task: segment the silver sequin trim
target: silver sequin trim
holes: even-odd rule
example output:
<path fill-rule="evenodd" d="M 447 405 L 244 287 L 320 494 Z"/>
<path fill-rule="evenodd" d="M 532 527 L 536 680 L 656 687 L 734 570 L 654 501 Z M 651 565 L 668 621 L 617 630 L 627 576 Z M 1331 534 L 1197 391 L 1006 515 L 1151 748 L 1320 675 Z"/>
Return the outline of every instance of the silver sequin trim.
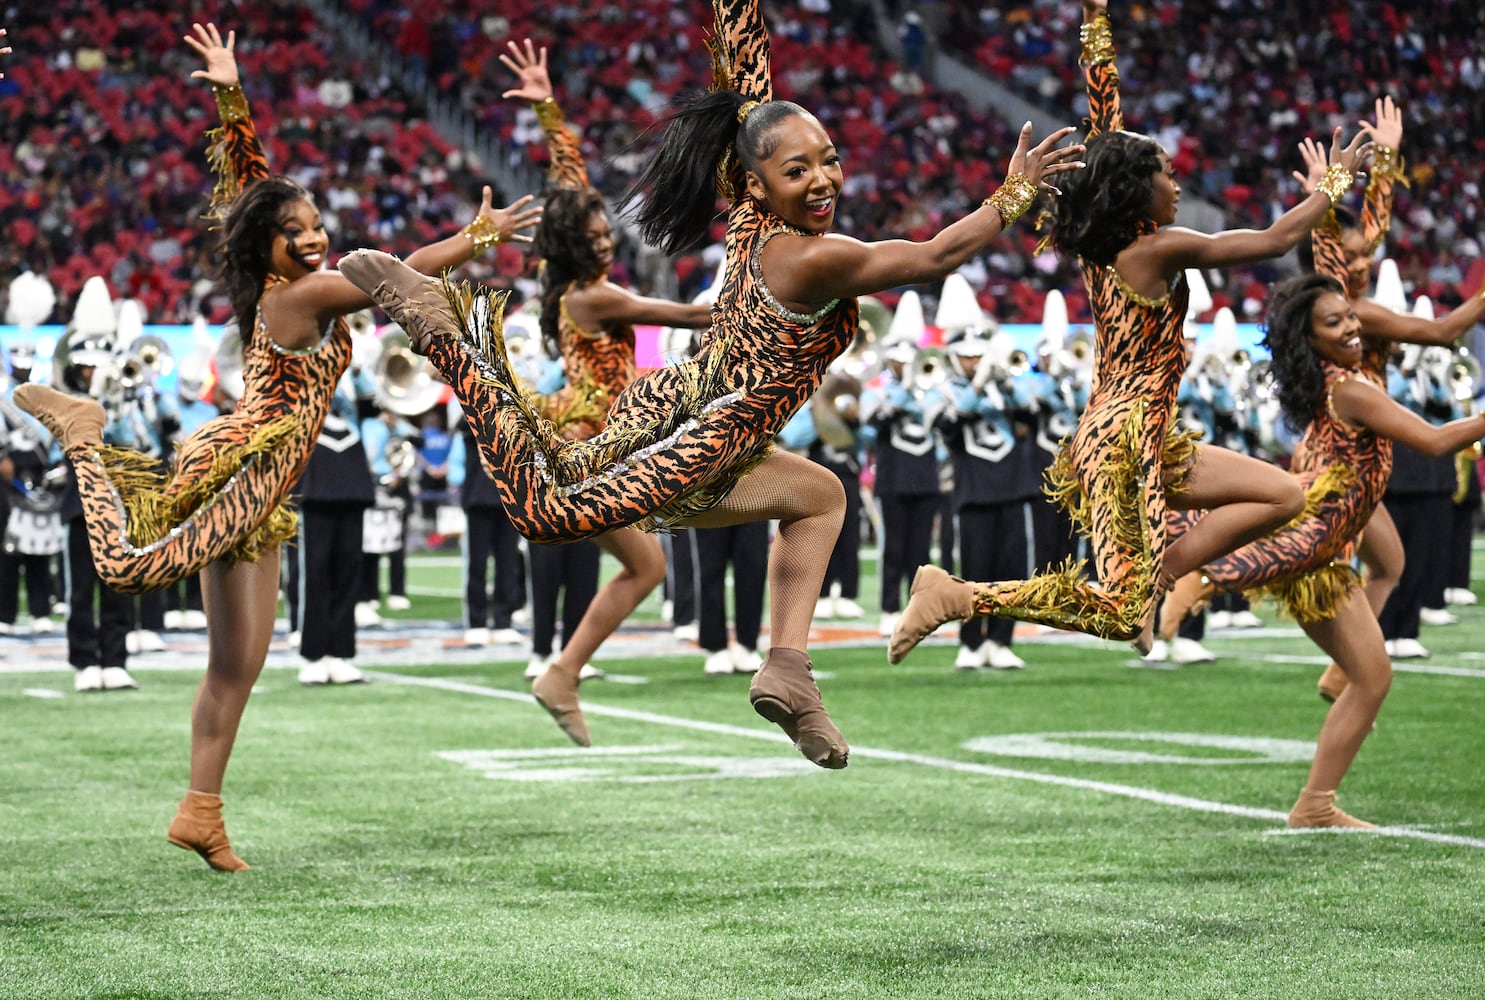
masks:
<path fill-rule="evenodd" d="M 839 304 L 839 299 L 833 299 L 819 309 L 809 314 L 799 313 L 789 309 L 776 299 L 764 280 L 761 271 L 761 253 L 768 242 L 775 236 L 793 230 L 777 229 L 766 234 L 760 239 L 749 260 L 749 268 L 766 303 L 781 317 L 791 322 L 801 325 L 812 325 L 821 319 Z"/>

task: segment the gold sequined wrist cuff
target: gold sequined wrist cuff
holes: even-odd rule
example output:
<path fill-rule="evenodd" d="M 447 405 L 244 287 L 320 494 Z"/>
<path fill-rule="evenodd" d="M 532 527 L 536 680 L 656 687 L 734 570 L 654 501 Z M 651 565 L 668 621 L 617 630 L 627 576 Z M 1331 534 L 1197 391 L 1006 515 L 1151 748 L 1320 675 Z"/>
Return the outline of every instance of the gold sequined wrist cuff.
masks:
<path fill-rule="evenodd" d="M 1352 171 L 1339 164 L 1329 165 L 1323 178 L 1317 184 L 1315 190 L 1325 194 L 1333 207 L 1350 189 L 1354 180 L 1354 175 Z"/>
<path fill-rule="evenodd" d="M 1001 216 L 1003 229 L 1008 228 L 1031 206 L 1038 194 L 1038 186 L 1021 173 L 1013 173 L 1008 176 L 998 190 L 982 203 L 994 208 Z"/>
<path fill-rule="evenodd" d="M 1102 12 L 1091 22 L 1084 22 L 1080 29 L 1080 38 L 1082 47 L 1080 60 L 1084 65 L 1091 66 L 1112 62 L 1116 55 L 1109 16 Z"/>
<path fill-rule="evenodd" d="M 244 120 L 250 117 L 247 99 L 239 85 L 235 84 L 227 87 L 214 86 L 213 89 L 222 123 L 230 123 Z"/>
<path fill-rule="evenodd" d="M 495 223 L 481 214 L 461 229 L 461 233 L 469 239 L 477 256 L 503 241 L 501 234 Z"/>
<path fill-rule="evenodd" d="M 540 125 L 544 131 L 552 131 L 561 127 L 564 123 L 564 118 L 561 110 L 553 98 L 549 97 L 533 105 Z"/>
<path fill-rule="evenodd" d="M 1372 165 L 1372 176 L 1378 178 L 1401 178 L 1403 174 L 1403 164 L 1402 159 L 1398 151 L 1390 146 L 1376 145 L 1373 152 Z"/>

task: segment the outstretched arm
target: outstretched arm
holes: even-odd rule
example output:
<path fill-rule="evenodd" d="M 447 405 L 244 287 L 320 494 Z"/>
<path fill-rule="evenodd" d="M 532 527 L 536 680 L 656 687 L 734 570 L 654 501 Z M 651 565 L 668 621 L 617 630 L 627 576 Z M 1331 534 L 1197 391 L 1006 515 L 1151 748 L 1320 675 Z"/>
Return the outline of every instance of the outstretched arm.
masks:
<path fill-rule="evenodd" d="M 1394 186 L 1403 176 L 1400 146 L 1403 130 L 1402 114 L 1389 95 L 1377 100 L 1375 105 L 1376 123 L 1361 122 L 1362 127 L 1371 137 L 1374 144 L 1371 170 L 1366 190 L 1362 218 L 1363 229 L 1369 252 L 1374 252 L 1384 239 L 1390 226 Z"/>
<path fill-rule="evenodd" d="M 895 240 L 868 243 L 831 233 L 820 238 L 778 237 L 764 249 L 765 281 L 783 301 L 818 306 L 832 299 L 871 294 L 902 285 L 942 279 L 983 249 L 1024 212 L 1041 191 L 1057 192 L 1051 181 L 1057 174 L 1082 168 L 1083 145 L 1055 148 L 1074 129 L 1068 126 L 1053 133 L 1033 148 L 1030 144 L 1031 123 L 1023 125 L 1005 184 L 972 213 L 955 222 L 924 243 Z M 787 254 L 787 264 L 769 267 L 779 254 Z"/>
<path fill-rule="evenodd" d="M 413 252 L 406 259 L 407 264 L 422 273 L 432 276 L 460 266 L 501 242 L 531 242 L 531 237 L 519 231 L 533 227 L 540 220 L 541 208 L 529 207 L 535 196 L 526 195 L 502 209 L 493 209 L 491 187 L 484 186 L 480 210 L 474 220 L 454 235 Z M 321 326 L 331 318 L 373 306 L 372 299 L 337 271 L 327 270 L 308 275 L 290 284 L 281 294 L 286 304 L 312 312 L 319 317 Z"/>
<path fill-rule="evenodd" d="M 554 186 L 577 188 L 588 187 L 589 179 L 576 136 L 566 126 L 561 109 L 556 103 L 547 68 L 547 50 L 544 45 L 538 50 L 528 37 L 520 47 L 514 41 L 506 43 L 509 51 L 499 58 L 518 78 L 518 86 L 504 92 L 502 97 L 528 100 L 532 104 L 547 139 L 550 158 L 549 179 Z"/>
<path fill-rule="evenodd" d="M 568 293 L 566 302 L 578 324 L 589 330 L 616 324 L 665 326 L 688 329 L 701 329 L 711 325 L 711 305 L 684 303 L 639 295 L 610 281 L 602 281 Z"/>
<path fill-rule="evenodd" d="M 1083 0 L 1084 19 L 1080 30 L 1081 51 L 1080 62 L 1084 68 L 1086 88 L 1089 102 L 1090 134 L 1121 130 L 1124 126 L 1120 101 L 1118 71 L 1115 62 L 1115 51 L 1106 0 Z"/>
<path fill-rule="evenodd" d="M 1187 268 L 1225 267 L 1276 257 L 1292 248 L 1320 222 L 1331 207 L 1350 187 L 1355 173 L 1370 154 L 1372 146 L 1364 129 L 1343 147 L 1340 141 L 1340 129 L 1335 130 L 1325 177 L 1306 198 L 1264 230 L 1232 230 L 1210 235 L 1179 227 L 1165 227 L 1141 243 L 1149 246 L 1144 252 L 1156 255 L 1164 274 Z"/>
<path fill-rule="evenodd" d="M 1429 345 L 1450 346 L 1477 324 L 1485 320 L 1485 289 L 1481 294 L 1472 295 L 1458 307 L 1440 319 L 1430 320 L 1409 314 L 1398 313 L 1372 300 L 1360 300 L 1352 304 L 1361 322 L 1364 336 L 1371 340 Z"/>
<path fill-rule="evenodd" d="M 1349 422 L 1366 428 L 1381 436 L 1403 443 L 1428 455 L 1439 456 L 1451 454 L 1485 437 L 1485 414 L 1479 414 L 1452 421 L 1442 425 L 1433 425 L 1392 399 L 1378 386 L 1364 379 L 1345 379 L 1331 389 L 1331 404 L 1336 415 Z"/>
<path fill-rule="evenodd" d="M 192 25 L 192 34 L 184 37 L 185 42 L 203 58 L 206 68 L 192 72 L 192 78 L 205 80 L 212 84 L 222 124 L 209 132 L 208 163 L 219 178 L 212 197 L 212 214 L 224 219 L 232 203 L 246 184 L 270 176 L 267 159 L 256 132 L 240 82 L 235 56 L 235 31 L 229 31 L 225 43 L 214 23 Z"/>

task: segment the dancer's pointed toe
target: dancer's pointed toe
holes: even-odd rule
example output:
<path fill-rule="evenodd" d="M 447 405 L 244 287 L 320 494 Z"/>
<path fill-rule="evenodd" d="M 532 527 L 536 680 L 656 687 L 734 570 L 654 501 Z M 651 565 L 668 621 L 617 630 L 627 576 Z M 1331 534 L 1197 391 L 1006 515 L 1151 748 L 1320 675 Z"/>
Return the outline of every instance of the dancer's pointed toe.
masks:
<path fill-rule="evenodd" d="M 47 385 L 27 382 L 14 389 L 13 400 L 18 407 L 41 422 L 57 441 L 65 453 L 72 453 L 81 448 L 95 447 L 102 444 L 106 415 L 100 403 L 89 396 L 68 394 Z"/>
<path fill-rule="evenodd" d="M 196 851 L 212 869 L 222 871 L 246 871 L 251 867 L 234 854 L 229 841 L 221 814 L 222 801 L 219 795 L 190 790 L 179 805 L 178 812 L 168 828 L 167 837 L 169 842 L 181 848 Z"/>
<path fill-rule="evenodd" d="M 803 756 L 818 766 L 829 769 L 841 769 L 848 765 L 849 746 L 826 712 L 806 652 L 776 646 L 771 650 L 750 684 L 750 702 L 760 716 L 780 727 Z"/>
<path fill-rule="evenodd" d="M 407 333 L 412 350 L 419 354 L 426 354 L 432 340 L 439 337 L 458 337 L 460 329 L 443 282 L 415 270 L 394 256 L 378 250 L 360 249 L 349 253 L 339 261 L 337 267 L 341 274 L 368 295 Z"/>
<path fill-rule="evenodd" d="M 532 694 L 538 704 L 547 711 L 565 734 L 578 746 L 591 747 L 589 732 L 578 699 L 578 678 L 559 673 L 549 666 L 531 685 Z"/>
<path fill-rule="evenodd" d="M 951 575 L 938 566 L 928 564 L 920 567 L 915 574 L 908 603 L 897 620 L 889 642 L 889 663 L 900 663 L 926 636 L 947 622 L 965 620 L 974 614 L 974 585 Z"/>

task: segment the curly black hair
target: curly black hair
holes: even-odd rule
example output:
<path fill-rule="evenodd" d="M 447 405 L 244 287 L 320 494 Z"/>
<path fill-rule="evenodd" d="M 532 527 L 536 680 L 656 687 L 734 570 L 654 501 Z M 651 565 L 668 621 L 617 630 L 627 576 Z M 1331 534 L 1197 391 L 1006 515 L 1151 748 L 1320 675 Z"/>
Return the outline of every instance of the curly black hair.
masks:
<path fill-rule="evenodd" d="M 1327 293 L 1345 296 L 1345 289 L 1331 276 L 1313 272 L 1287 280 L 1278 286 L 1272 294 L 1264 327 L 1263 345 L 1272 353 L 1271 370 L 1275 384 L 1275 391 L 1287 424 L 1296 432 L 1301 431 L 1313 420 L 1324 398 L 1325 379 L 1320 357 L 1310 343 L 1313 309 L 1318 299 Z"/>
<path fill-rule="evenodd" d="M 1126 131 L 1097 133 L 1086 140 L 1085 168 L 1058 176 L 1057 184 L 1063 193 L 1052 201 L 1050 242 L 1061 254 L 1079 257 L 1090 264 L 1100 266 L 1112 264 L 1118 253 L 1131 244 L 1152 221 L 1150 214 L 1154 175 L 1162 170 L 1159 144 L 1149 137 Z"/>
<path fill-rule="evenodd" d="M 251 343 L 256 327 L 256 311 L 271 264 L 271 250 L 274 237 L 280 232 L 288 206 L 301 199 L 313 203 L 312 195 L 302 186 L 286 177 L 274 176 L 251 183 L 235 200 L 225 220 L 219 249 L 222 257 L 222 278 L 245 345 Z"/>
<path fill-rule="evenodd" d="M 775 100 L 757 104 L 739 125 L 737 115 L 746 99 L 734 90 L 695 92 L 682 100 L 678 109 L 665 119 L 661 143 L 623 197 L 622 208 L 634 218 L 645 241 L 671 255 L 687 251 L 703 242 L 717 213 L 716 183 L 718 168 L 729 151 L 734 149 L 744 170 L 754 170 L 777 149 L 777 126 L 790 117 L 811 113 L 791 101 Z"/>
<path fill-rule="evenodd" d="M 555 356 L 559 350 L 560 298 L 572 282 L 585 283 L 599 277 L 602 270 L 588 234 L 589 223 L 596 214 L 606 214 L 606 204 L 601 194 L 593 187 L 554 187 L 546 193 L 543 216 L 534 236 L 533 250 L 537 258 L 543 261 L 540 326 L 546 349 Z"/>

